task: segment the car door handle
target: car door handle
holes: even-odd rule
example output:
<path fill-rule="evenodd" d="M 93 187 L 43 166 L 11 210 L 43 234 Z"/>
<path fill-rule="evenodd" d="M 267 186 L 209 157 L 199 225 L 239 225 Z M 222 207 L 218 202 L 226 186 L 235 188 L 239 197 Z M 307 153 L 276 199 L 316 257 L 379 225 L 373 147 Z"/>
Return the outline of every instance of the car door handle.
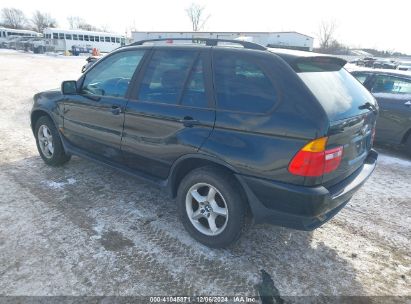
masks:
<path fill-rule="evenodd" d="M 192 127 L 197 124 L 199 124 L 199 121 L 192 118 L 192 117 L 187 116 L 183 118 L 178 121 L 180 122 L 186 127 Z"/>
<path fill-rule="evenodd" d="M 409 106 L 411 106 L 411 101 L 407 101 L 407 103 L 406 101 L 404 105 Z"/>
<path fill-rule="evenodd" d="M 111 108 L 111 112 L 113 115 L 117 115 L 121 114 L 122 111 L 121 107 L 113 105 Z"/>

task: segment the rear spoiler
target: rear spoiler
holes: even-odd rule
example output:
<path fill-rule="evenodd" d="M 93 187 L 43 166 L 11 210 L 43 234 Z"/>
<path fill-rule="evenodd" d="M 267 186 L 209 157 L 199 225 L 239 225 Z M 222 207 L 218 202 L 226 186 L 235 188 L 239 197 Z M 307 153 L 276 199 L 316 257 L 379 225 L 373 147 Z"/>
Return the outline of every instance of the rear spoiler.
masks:
<path fill-rule="evenodd" d="M 339 57 L 327 56 L 319 55 L 321 56 L 314 56 L 296 57 L 289 61 L 289 63 L 296 72 L 310 72 L 331 71 L 337 71 L 344 67 L 347 61 Z"/>

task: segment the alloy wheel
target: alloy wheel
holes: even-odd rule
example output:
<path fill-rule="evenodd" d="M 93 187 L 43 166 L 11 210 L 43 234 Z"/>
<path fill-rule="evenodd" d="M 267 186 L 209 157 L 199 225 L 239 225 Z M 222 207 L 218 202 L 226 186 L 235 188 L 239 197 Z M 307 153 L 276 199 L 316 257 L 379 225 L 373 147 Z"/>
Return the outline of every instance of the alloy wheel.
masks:
<path fill-rule="evenodd" d="M 38 130 L 38 140 L 41 152 L 47 158 L 52 158 L 54 151 L 53 141 L 53 137 L 49 128 L 45 125 L 41 125 Z"/>
<path fill-rule="evenodd" d="M 194 227 L 200 232 L 209 236 L 214 236 L 223 232 L 227 225 L 228 219 L 228 209 L 224 198 L 215 186 L 204 183 L 197 183 L 190 188 L 186 195 L 186 210 L 188 218 Z"/>

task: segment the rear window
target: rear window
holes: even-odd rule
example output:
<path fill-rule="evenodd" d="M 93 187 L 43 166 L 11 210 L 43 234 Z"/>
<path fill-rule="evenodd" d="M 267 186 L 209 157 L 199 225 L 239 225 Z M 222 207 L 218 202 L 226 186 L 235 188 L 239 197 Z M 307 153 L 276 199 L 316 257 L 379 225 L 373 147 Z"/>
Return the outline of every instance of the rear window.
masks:
<path fill-rule="evenodd" d="M 339 62 L 331 60 L 315 61 L 305 60 L 295 64 L 294 68 L 299 76 L 311 91 L 321 104 L 329 117 L 331 121 L 339 120 L 358 115 L 369 110 L 360 110 L 359 107 L 367 102 L 375 105 L 374 98 L 361 83 L 356 80 L 352 75 L 343 68 Z"/>

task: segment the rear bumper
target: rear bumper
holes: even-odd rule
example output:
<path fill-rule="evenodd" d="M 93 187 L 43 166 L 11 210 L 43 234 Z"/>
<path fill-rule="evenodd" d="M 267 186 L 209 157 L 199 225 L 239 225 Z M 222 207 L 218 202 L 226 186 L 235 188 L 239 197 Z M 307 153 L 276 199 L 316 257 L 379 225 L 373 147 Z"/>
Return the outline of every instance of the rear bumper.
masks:
<path fill-rule="evenodd" d="M 329 220 L 343 208 L 369 177 L 375 168 L 378 155 L 377 151 L 371 150 L 365 161 L 363 166 L 361 167 L 348 177 L 339 183 L 327 188 L 323 186 L 311 187 L 297 186 L 248 176 L 236 175 L 243 186 L 249 201 L 255 222 L 260 223 L 270 223 L 276 225 L 302 230 L 312 230 L 320 226 Z"/>

